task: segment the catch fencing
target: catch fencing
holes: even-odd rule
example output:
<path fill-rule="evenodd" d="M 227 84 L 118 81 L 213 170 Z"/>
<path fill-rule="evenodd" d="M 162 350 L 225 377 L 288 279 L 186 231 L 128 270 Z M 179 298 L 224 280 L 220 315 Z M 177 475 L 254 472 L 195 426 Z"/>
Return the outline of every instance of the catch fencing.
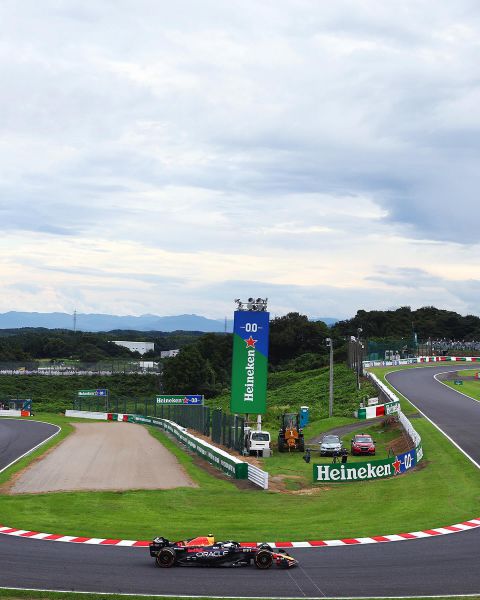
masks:
<path fill-rule="evenodd" d="M 243 417 L 227 414 L 221 409 L 215 409 L 202 405 L 178 405 L 158 404 L 154 398 L 118 398 L 93 396 L 95 397 L 75 397 L 73 404 L 73 411 L 102 412 L 121 414 L 130 414 L 154 417 L 175 422 L 181 426 L 195 431 L 207 437 L 211 437 L 213 442 L 242 453 L 243 447 L 245 419 Z"/>
<path fill-rule="evenodd" d="M 212 411 L 211 428 L 211 438 L 215 443 L 223 445 L 229 448 L 234 449 L 240 453 L 242 453 L 244 445 L 244 433 L 245 419 L 239 416 L 226 414 L 220 409 L 215 409 Z"/>

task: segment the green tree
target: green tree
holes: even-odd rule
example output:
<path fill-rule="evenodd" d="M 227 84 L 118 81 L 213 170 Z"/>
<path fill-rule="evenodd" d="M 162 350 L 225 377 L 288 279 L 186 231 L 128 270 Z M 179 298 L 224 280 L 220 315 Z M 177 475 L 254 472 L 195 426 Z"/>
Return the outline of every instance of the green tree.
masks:
<path fill-rule="evenodd" d="M 321 321 L 309 321 L 307 316 L 296 313 L 290 313 L 285 316 L 272 320 L 270 325 L 269 354 L 270 361 L 274 366 L 305 354 L 313 353 L 322 355 L 327 353 L 325 341 L 327 337 L 330 337 L 330 331 L 327 325 Z"/>
<path fill-rule="evenodd" d="M 182 349 L 177 356 L 166 360 L 164 364 L 163 381 L 165 392 L 169 394 L 205 394 L 209 391 L 209 387 L 208 381 L 211 376 L 206 358 L 205 360 L 196 345 L 191 345 Z"/>

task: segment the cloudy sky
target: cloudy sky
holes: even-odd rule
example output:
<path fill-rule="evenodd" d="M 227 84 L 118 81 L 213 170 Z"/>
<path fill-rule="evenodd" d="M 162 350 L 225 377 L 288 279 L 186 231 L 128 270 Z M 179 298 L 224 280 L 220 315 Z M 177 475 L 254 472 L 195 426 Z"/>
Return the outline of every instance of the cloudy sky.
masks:
<path fill-rule="evenodd" d="M 422 1 L 316 0 L 100 0 L 2 0 L 0 7 L 0 291 L 0 310 L 101 312 L 122 315 L 195 313 L 217 318 L 232 314 L 234 297 L 267 296 L 271 312 L 278 315 L 294 310 L 313 316 L 348 318 L 358 310 L 432 305 L 466 314 L 480 315 L 480 4 L 475 0 Z"/>

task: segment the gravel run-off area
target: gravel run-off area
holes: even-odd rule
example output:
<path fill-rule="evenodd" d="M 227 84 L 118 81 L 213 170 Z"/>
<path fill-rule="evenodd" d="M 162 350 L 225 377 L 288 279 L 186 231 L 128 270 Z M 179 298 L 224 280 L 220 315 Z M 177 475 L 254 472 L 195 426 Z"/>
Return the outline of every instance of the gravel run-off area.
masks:
<path fill-rule="evenodd" d="M 15 477 L 6 492 L 10 494 L 89 490 L 165 489 L 180 487 L 197 487 L 195 483 L 190 479 L 175 457 L 141 425 L 122 423 L 73 423 L 75 431 L 60 444 Z"/>

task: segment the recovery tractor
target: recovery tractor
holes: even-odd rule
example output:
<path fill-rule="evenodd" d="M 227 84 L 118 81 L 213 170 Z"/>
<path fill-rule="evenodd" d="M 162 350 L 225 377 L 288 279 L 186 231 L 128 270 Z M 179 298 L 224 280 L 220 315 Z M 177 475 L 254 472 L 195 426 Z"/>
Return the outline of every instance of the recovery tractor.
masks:
<path fill-rule="evenodd" d="M 303 452 L 305 448 L 303 429 L 300 428 L 300 415 L 297 413 L 284 413 L 280 418 L 280 426 L 278 438 L 278 448 L 279 452 L 297 450 Z"/>

